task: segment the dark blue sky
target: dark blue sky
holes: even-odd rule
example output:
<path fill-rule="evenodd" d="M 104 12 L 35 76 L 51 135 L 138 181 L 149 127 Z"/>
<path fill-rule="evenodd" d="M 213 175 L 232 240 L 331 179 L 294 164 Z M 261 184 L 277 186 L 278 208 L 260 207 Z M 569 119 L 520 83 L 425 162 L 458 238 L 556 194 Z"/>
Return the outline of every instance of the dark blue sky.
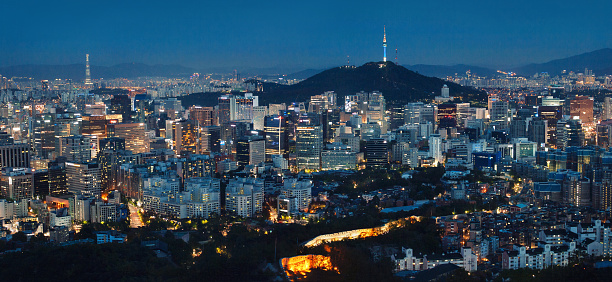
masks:
<path fill-rule="evenodd" d="M 83 63 L 85 53 L 90 53 L 92 65 L 105 65 L 130 62 L 153 64 L 178 64 L 205 69 L 220 67 L 234 68 L 281 67 L 301 68 L 343 65 L 348 54 L 354 64 L 382 59 L 382 26 L 387 25 L 388 55 L 393 58 L 397 47 L 401 64 L 449 64 L 462 63 L 489 66 L 511 66 L 534 62 L 542 62 L 612 46 L 612 3 L 608 1 L 384 1 L 359 0 L 347 1 L 194 1 L 142 1 L 138 0 L 108 1 L 3 1 L 0 19 L 0 66 L 24 64 L 58 64 Z"/>

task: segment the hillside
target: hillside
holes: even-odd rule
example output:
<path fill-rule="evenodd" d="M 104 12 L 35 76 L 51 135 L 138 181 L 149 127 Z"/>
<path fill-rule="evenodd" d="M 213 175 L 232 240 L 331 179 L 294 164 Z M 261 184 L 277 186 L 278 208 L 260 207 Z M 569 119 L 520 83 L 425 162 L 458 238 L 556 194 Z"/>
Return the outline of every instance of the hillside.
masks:
<path fill-rule="evenodd" d="M 388 101 L 417 101 L 431 99 L 440 94 L 440 90 L 444 84 L 449 85 L 451 96 L 459 96 L 465 99 L 474 99 L 482 101 L 486 100 L 486 93 L 469 87 L 465 87 L 436 78 L 422 75 L 390 62 L 382 63 L 371 62 L 355 68 L 338 67 L 327 70 L 313 76 L 297 84 L 288 86 L 269 83 L 264 83 L 264 93 L 257 93 L 260 97 L 260 102 L 267 103 L 306 101 L 310 96 L 320 94 L 326 91 L 335 91 L 340 99 L 347 95 L 351 95 L 360 91 L 381 91 Z"/>
<path fill-rule="evenodd" d="M 194 69 L 177 65 L 150 65 L 138 63 L 127 63 L 110 66 L 111 67 L 91 65 L 91 74 L 93 79 L 131 78 L 149 76 L 154 77 L 159 76 L 170 77 L 182 75 L 189 75 L 196 71 Z M 39 80 L 46 79 L 50 80 L 55 79 L 70 79 L 76 81 L 80 81 L 84 80 L 85 74 L 85 65 L 81 64 L 73 64 L 69 65 L 24 65 L 5 67 L 0 67 L 0 75 L 7 77 L 31 77 Z"/>
<path fill-rule="evenodd" d="M 608 48 L 597 50 L 566 58 L 554 60 L 545 63 L 537 64 L 531 64 L 513 69 L 511 70 L 520 75 L 530 76 L 540 72 L 547 72 L 553 76 L 561 74 L 563 70 L 578 72 L 584 72 L 585 68 L 593 70 L 596 75 L 612 74 L 612 49 Z"/>

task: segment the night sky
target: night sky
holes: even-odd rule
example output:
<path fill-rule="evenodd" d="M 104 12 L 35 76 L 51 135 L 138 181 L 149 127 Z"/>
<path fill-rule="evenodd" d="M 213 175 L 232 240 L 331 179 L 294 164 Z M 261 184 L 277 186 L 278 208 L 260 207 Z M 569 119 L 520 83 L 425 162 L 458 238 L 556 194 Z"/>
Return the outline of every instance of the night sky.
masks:
<path fill-rule="evenodd" d="M 394 61 L 396 47 L 400 64 L 451 64 L 462 63 L 486 66 L 513 66 L 534 62 L 543 62 L 612 46 L 612 1 L 378 1 L 364 0 L 342 1 L 192 1 L 142 1 L 134 0 L 112 1 L 25 1 L 3 1 L 0 16 L 0 66 L 27 64 L 60 64 L 83 63 L 85 53 L 90 53 L 92 65 L 110 65 L 129 62 L 153 64 L 177 64 L 204 69 L 221 67 L 254 68 L 282 67 L 301 68 L 319 68 L 345 64 L 349 54 L 353 65 L 382 59 L 382 26 L 387 25 L 388 57 Z"/>

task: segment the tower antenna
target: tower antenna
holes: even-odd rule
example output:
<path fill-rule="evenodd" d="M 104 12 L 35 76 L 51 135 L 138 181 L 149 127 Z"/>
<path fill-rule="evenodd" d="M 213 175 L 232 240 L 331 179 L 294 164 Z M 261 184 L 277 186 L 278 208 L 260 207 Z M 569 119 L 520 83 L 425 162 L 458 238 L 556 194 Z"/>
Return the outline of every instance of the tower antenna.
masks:
<path fill-rule="evenodd" d="M 395 60 L 397 65 L 399 65 L 398 60 L 398 55 L 397 57 L 398 51 L 397 47 L 395 50 L 396 55 L 395 58 Z"/>

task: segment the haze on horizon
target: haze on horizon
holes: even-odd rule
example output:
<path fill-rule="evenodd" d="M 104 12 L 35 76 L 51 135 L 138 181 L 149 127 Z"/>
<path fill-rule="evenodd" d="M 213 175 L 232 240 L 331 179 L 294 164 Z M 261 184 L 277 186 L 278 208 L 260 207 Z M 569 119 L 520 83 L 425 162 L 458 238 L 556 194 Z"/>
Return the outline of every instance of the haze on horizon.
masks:
<path fill-rule="evenodd" d="M 178 64 L 201 69 L 218 68 L 316 68 L 346 64 L 348 54 L 353 65 L 382 59 L 382 25 L 387 27 L 388 59 L 394 61 L 397 47 L 399 64 L 467 64 L 503 67 L 548 61 L 612 46 L 612 18 L 607 15 L 612 3 L 607 1 L 557 1 L 553 4 L 520 0 L 511 2 L 485 1 L 395 1 L 381 2 L 358 0 L 349 3 L 314 0 L 288 4 L 284 1 L 193 1 L 189 3 L 160 1 L 116 1 L 92 2 L 31 0 L 2 3 L 7 12 L 0 17 L 0 66 L 31 64 L 65 64 L 84 63 L 84 53 L 90 53 L 92 65 L 111 65 L 130 62 L 153 64 Z"/>

